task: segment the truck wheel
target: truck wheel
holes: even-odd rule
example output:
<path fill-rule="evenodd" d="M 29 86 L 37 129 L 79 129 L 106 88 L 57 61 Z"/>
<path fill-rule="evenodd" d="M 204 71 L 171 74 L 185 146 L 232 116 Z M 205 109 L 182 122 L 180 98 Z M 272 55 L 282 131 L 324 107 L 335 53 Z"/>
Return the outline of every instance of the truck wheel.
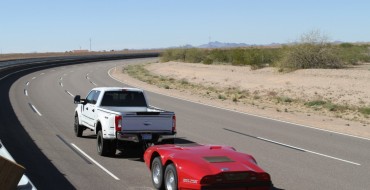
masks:
<path fill-rule="evenodd" d="M 103 136 L 102 132 L 103 131 L 99 130 L 97 136 L 97 151 L 99 155 L 104 156 L 113 156 L 115 154 L 116 150 L 116 146 L 115 141 L 109 140 L 104 139 Z"/>
<path fill-rule="evenodd" d="M 152 182 L 155 188 L 160 190 L 164 189 L 163 182 L 163 169 L 160 157 L 155 157 L 152 162 L 151 166 Z"/>
<path fill-rule="evenodd" d="M 78 137 L 82 137 L 83 130 L 83 126 L 79 125 L 79 120 L 78 115 L 75 116 L 74 127 L 74 131 L 76 136 Z"/>
<path fill-rule="evenodd" d="M 176 190 L 178 189 L 178 185 L 177 172 L 175 167 L 174 164 L 170 164 L 166 166 L 164 178 L 165 188 L 167 190 Z"/>

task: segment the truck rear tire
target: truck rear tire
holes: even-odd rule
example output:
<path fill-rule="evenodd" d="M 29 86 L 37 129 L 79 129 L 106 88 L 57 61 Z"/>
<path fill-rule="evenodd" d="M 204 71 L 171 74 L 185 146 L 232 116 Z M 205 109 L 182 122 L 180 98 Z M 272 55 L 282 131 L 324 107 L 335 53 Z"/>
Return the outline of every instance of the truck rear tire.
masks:
<path fill-rule="evenodd" d="M 79 125 L 79 120 L 78 115 L 75 115 L 74 128 L 75 135 L 78 137 L 82 137 L 83 131 L 83 126 Z"/>
<path fill-rule="evenodd" d="M 116 141 L 114 140 L 108 140 L 103 138 L 103 135 L 101 130 L 99 130 L 97 136 L 97 150 L 98 154 L 102 156 L 106 156 L 111 157 L 109 156 L 114 156 L 116 152 Z"/>

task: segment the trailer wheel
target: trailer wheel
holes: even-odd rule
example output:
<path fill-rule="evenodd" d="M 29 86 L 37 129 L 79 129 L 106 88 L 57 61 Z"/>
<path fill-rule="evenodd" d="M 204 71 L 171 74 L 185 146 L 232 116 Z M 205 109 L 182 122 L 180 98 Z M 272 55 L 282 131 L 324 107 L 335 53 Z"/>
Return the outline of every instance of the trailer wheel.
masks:
<path fill-rule="evenodd" d="M 164 189 L 163 182 L 163 169 L 160 157 L 155 157 L 152 162 L 151 165 L 152 182 L 155 188 L 158 189 Z"/>
<path fill-rule="evenodd" d="M 178 183 L 177 172 L 175 167 L 172 163 L 168 165 L 167 166 L 165 170 L 164 178 L 165 188 L 167 190 L 177 190 L 178 188 Z"/>

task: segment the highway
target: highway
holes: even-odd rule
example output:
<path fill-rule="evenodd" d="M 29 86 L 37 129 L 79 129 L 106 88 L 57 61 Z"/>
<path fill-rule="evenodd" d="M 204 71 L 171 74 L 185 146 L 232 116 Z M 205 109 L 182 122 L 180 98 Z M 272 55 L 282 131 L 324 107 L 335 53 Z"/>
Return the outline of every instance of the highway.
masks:
<path fill-rule="evenodd" d="M 146 58 L 115 61 L 98 62 L 41 69 L 29 70 L 25 73 L 19 72 L 5 78 L 0 77 L 1 101 L 0 120 L 0 138 L 14 158 L 18 162 L 26 167 L 28 176 L 38 189 L 153 189 L 149 171 L 141 160 L 139 151 L 125 152 L 117 151 L 117 155 L 112 158 L 97 156 L 95 135 L 89 131 L 84 131 L 83 138 L 76 138 L 73 131 L 74 108 L 73 96 L 78 94 L 84 96 L 88 93 L 91 88 L 102 86 L 129 86 L 112 79 L 108 74 L 108 70 L 116 66 L 149 62 L 157 58 Z M 177 117 L 177 136 L 176 143 L 182 143 L 193 142 L 205 144 L 219 144 L 233 146 L 239 151 L 253 155 L 261 167 L 271 174 L 272 180 L 276 189 L 370 189 L 370 140 L 323 131 L 301 126 L 223 109 L 182 100 L 147 91 L 147 96 L 151 105 L 175 112 Z"/>

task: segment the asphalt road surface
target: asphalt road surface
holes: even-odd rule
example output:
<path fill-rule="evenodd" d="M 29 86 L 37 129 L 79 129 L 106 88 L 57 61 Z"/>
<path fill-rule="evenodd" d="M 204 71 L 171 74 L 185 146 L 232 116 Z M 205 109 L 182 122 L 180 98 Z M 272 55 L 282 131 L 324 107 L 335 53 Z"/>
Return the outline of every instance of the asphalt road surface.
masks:
<path fill-rule="evenodd" d="M 149 171 L 141 159 L 140 151 L 124 152 L 117 151 L 117 155 L 112 158 L 98 156 L 96 149 L 96 136 L 90 131 L 84 131 L 83 138 L 76 138 L 73 131 L 74 110 L 73 95 L 85 96 L 91 88 L 102 86 L 127 86 L 109 77 L 108 70 L 116 66 L 144 62 L 149 62 L 154 59 L 135 59 L 129 60 L 99 62 L 50 68 L 33 72 L 20 77 L 21 72 L 0 80 L 0 86 L 2 90 L 9 90 L 9 94 L 5 93 L 0 93 L 1 103 L 0 117 L 2 121 L 0 131 L 0 138 L 14 158 L 27 169 L 27 174 L 36 187 L 44 189 L 153 189 Z M 177 117 L 177 143 L 197 142 L 195 143 L 229 145 L 235 147 L 239 151 L 253 155 L 261 167 L 271 174 L 275 189 L 370 189 L 370 140 L 353 137 L 259 117 L 204 105 L 153 93 L 147 91 L 147 96 L 151 105 L 175 112 Z"/>

